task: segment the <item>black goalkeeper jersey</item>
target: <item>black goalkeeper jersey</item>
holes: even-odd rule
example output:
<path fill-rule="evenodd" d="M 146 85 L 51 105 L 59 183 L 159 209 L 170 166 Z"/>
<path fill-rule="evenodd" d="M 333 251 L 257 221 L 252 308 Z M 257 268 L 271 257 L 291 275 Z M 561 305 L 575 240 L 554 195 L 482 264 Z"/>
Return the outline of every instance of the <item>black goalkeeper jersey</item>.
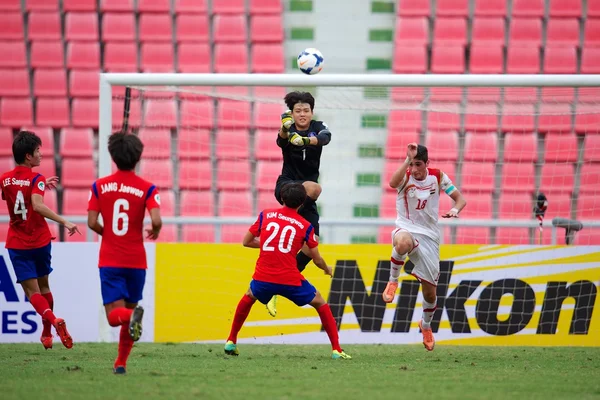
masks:
<path fill-rule="evenodd" d="M 319 175 L 320 159 L 323 146 L 319 145 L 296 146 L 288 142 L 288 139 L 284 139 L 279 136 L 277 138 L 277 145 L 282 149 L 283 159 L 283 164 L 281 176 L 294 180 L 308 181 L 317 182 Z M 331 136 L 327 126 L 321 121 L 312 120 L 307 130 L 299 131 L 294 124 L 290 127 L 289 134 L 290 138 L 295 132 L 301 136 L 306 137 L 311 137 L 324 134 L 328 136 L 327 144 Z"/>

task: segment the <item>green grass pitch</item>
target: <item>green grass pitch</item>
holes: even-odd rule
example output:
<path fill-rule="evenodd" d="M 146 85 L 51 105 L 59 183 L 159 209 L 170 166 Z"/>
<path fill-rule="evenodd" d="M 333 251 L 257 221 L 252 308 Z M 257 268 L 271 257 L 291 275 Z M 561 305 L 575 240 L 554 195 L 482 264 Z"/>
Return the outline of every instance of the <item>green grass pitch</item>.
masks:
<path fill-rule="evenodd" d="M 0 344 L 0 398 L 4 400 L 15 399 L 145 399 L 345 399 L 504 399 L 600 399 L 600 348 L 566 347 L 459 347 L 438 345 L 434 352 L 427 353 L 422 346 L 392 345 L 349 345 L 344 349 L 353 356 L 353 360 L 330 360 L 330 346 L 239 345 L 240 357 L 224 356 L 221 345 L 187 344 L 136 344 L 129 361 L 127 376 L 112 375 L 112 364 L 116 355 L 117 344 L 76 344 L 72 350 L 66 350 L 55 341 L 55 348 L 45 352 L 40 344 Z"/>

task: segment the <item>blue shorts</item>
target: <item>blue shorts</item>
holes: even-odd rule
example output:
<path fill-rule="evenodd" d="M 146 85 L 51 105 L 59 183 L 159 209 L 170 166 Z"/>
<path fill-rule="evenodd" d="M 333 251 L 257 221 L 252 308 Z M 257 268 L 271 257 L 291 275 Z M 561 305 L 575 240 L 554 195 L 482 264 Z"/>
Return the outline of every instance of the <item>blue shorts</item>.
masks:
<path fill-rule="evenodd" d="M 273 295 L 280 295 L 290 300 L 300 307 L 310 303 L 315 297 L 317 291 L 315 287 L 306 280 L 302 280 L 301 286 L 296 286 L 281 284 L 270 283 L 256 280 L 251 280 L 250 287 L 252 293 L 261 303 L 266 304 L 269 302 Z"/>
<path fill-rule="evenodd" d="M 48 275 L 52 272 L 51 263 L 51 242 L 49 244 L 43 247 L 35 249 L 7 249 L 17 278 L 16 282 L 19 283 L 29 279 L 37 279 Z"/>
<path fill-rule="evenodd" d="M 146 275 L 146 270 L 133 268 L 107 267 L 99 267 L 100 274 L 101 290 L 104 305 L 120 300 L 124 300 L 129 303 L 138 303 L 142 298 Z"/>

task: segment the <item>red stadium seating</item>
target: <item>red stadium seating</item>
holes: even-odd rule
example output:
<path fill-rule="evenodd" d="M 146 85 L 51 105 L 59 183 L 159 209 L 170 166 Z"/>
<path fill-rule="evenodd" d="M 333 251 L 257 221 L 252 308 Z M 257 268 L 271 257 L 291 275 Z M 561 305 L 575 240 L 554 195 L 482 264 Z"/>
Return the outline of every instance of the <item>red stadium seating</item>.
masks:
<path fill-rule="evenodd" d="M 122 125 L 124 109 L 124 99 L 112 99 L 112 126 L 120 128 Z M 129 125 L 133 127 L 140 126 L 141 122 L 141 104 L 139 99 L 132 99 L 130 104 Z"/>
<path fill-rule="evenodd" d="M 210 68 L 211 52 L 209 44 L 201 43 L 180 43 L 178 49 L 178 72 L 199 73 L 205 73 L 210 72 Z"/>
<path fill-rule="evenodd" d="M 157 160 L 149 159 L 145 159 L 140 162 L 140 175 L 144 177 L 145 179 L 150 181 L 160 189 L 169 189 L 173 187 L 173 164 L 171 160 L 167 159 Z"/>
<path fill-rule="evenodd" d="M 427 114 L 427 129 L 430 131 L 458 131 L 460 127 L 460 105 L 458 104 L 447 103 L 443 104 L 434 104 L 430 103 L 429 108 L 436 111 L 429 111 Z"/>
<path fill-rule="evenodd" d="M 429 101 L 436 103 L 443 103 L 448 102 L 457 103 L 457 104 L 461 102 L 463 97 L 463 88 L 436 87 L 429 87 Z"/>
<path fill-rule="evenodd" d="M 177 112 L 176 103 L 171 100 L 164 100 L 150 99 L 145 102 L 144 120 L 144 124 L 149 127 L 162 127 L 175 128 L 177 125 Z"/>
<path fill-rule="evenodd" d="M 416 130 L 414 131 L 407 131 L 398 129 L 398 127 L 390 127 L 388 133 L 386 140 L 385 150 L 385 154 L 386 158 L 393 159 L 397 159 L 399 154 L 406 151 L 407 144 L 412 142 L 419 143 L 419 134 Z"/>
<path fill-rule="evenodd" d="M 67 45 L 67 56 L 66 65 L 68 69 L 75 68 L 83 69 L 87 68 L 96 70 L 100 69 L 100 48 L 99 43 L 87 42 L 69 42 Z"/>
<path fill-rule="evenodd" d="M 571 217 L 571 198 L 570 194 L 562 193 L 564 194 L 556 193 L 550 193 L 547 195 L 549 203 L 546 211 L 545 218 L 550 220 L 556 217 L 569 218 Z"/>
<path fill-rule="evenodd" d="M 281 150 L 276 143 L 277 133 L 270 129 L 258 129 L 255 134 L 255 141 L 254 150 L 255 156 L 257 160 L 278 160 L 281 164 L 282 158 L 282 154 Z"/>
<path fill-rule="evenodd" d="M 29 75 L 27 70 L 15 69 L 2 69 L 0 72 L 0 96 L 29 96 Z"/>
<path fill-rule="evenodd" d="M 214 65 L 214 72 L 221 73 L 248 73 L 248 52 L 246 44 L 216 44 L 214 52 L 215 56 Z"/>
<path fill-rule="evenodd" d="M 21 11 L 21 2 L 16 2 L 13 0 L 0 0 L 0 10 L 4 12 L 7 11 Z"/>
<path fill-rule="evenodd" d="M 509 133 L 504 136 L 504 161 L 513 162 L 528 162 L 532 163 L 537 161 L 537 139 L 535 133 L 520 134 L 522 133 Z"/>
<path fill-rule="evenodd" d="M 218 15 L 214 17 L 213 24 L 213 39 L 215 43 L 245 43 L 247 38 L 246 15 Z"/>
<path fill-rule="evenodd" d="M 491 193 L 469 193 L 468 200 L 469 205 L 462 210 L 459 216 L 464 219 L 490 219 L 492 216 L 492 198 Z"/>
<path fill-rule="evenodd" d="M 520 220 L 529 219 L 533 219 L 533 208 L 534 204 L 532 195 L 525 193 L 506 193 L 500 192 L 498 216 L 501 219 L 516 219 Z"/>
<path fill-rule="evenodd" d="M 565 163 L 560 164 L 542 164 L 541 178 L 540 191 L 544 193 L 555 193 L 570 194 L 573 192 L 574 182 L 574 176 L 575 172 L 573 164 Z"/>
<path fill-rule="evenodd" d="M 136 27 L 135 20 L 133 13 L 103 13 L 102 24 L 102 40 L 107 42 L 114 41 L 121 41 L 132 42 L 136 40 L 135 25 Z"/>
<path fill-rule="evenodd" d="M 250 39 L 252 43 L 263 42 L 268 42 L 281 43 L 284 39 L 284 35 L 282 17 L 279 15 L 256 15 L 252 17 L 250 25 Z"/>
<path fill-rule="evenodd" d="M 578 233 L 575 239 L 574 244 L 579 245 L 600 245 L 600 229 L 589 228 L 585 230 Z"/>
<path fill-rule="evenodd" d="M 600 46 L 600 19 L 596 18 L 588 18 L 585 22 L 584 42 L 583 43 L 584 46 L 589 47 L 593 46 L 596 47 Z"/>
<path fill-rule="evenodd" d="M 22 16 L 20 12 L 5 12 L 0 15 L 0 40 L 22 40 L 24 36 L 24 31 L 23 20 Z"/>
<path fill-rule="evenodd" d="M 436 5 L 437 16 L 451 16 L 468 17 L 469 12 L 468 7 L 468 0 L 437 0 Z"/>
<path fill-rule="evenodd" d="M 75 127 L 94 128 L 98 128 L 98 111 L 99 103 L 97 99 L 93 98 L 75 98 L 72 103 L 72 125 Z M 52 125 L 54 126 L 61 127 L 67 125 Z M 130 126 L 135 126 L 134 124 L 130 122 Z M 117 120 L 113 118 L 113 124 Z M 121 107 L 121 114 L 123 112 Z"/>
<path fill-rule="evenodd" d="M 252 196 L 250 191 L 223 191 L 219 193 L 218 216 L 253 216 L 252 205 Z M 244 231 L 241 231 L 240 242 L 243 235 Z M 249 226 L 245 226 L 246 231 Z"/>
<path fill-rule="evenodd" d="M 572 119 L 571 115 L 572 113 L 570 104 L 562 104 L 542 103 L 540 106 L 540 114 L 538 120 L 538 131 L 542 133 L 553 132 L 572 132 Z"/>
<path fill-rule="evenodd" d="M 281 168 L 282 164 L 280 161 L 261 161 L 257 163 L 256 171 L 256 188 L 260 191 L 266 191 L 271 192 L 273 191 L 278 178 L 281 172 Z"/>
<path fill-rule="evenodd" d="M 421 131 L 422 125 L 422 113 L 420 110 L 408 109 L 398 109 L 390 111 L 388 122 L 389 126 L 402 127 L 402 130 L 411 131 Z M 407 105 L 408 108 L 412 105 Z"/>
<path fill-rule="evenodd" d="M 420 16 L 429 17 L 430 13 L 430 0 L 399 0 L 397 11 L 398 15 L 403 16 Z"/>
<path fill-rule="evenodd" d="M 575 129 L 576 133 L 581 134 L 596 133 L 600 133 L 600 112 L 596 104 L 577 104 L 577 112 L 575 116 Z M 581 98 L 581 92 L 580 95 Z"/>
<path fill-rule="evenodd" d="M 534 118 L 535 114 L 533 105 L 525 104 L 506 104 L 505 102 L 503 109 L 503 114 L 501 124 L 503 132 L 532 132 L 534 129 Z"/>
<path fill-rule="evenodd" d="M 59 40 L 62 38 L 61 27 L 60 14 L 55 12 L 48 12 L 44 11 L 38 12 L 29 12 L 28 25 L 28 39 L 36 41 L 50 41 Z"/>
<path fill-rule="evenodd" d="M 471 45 L 470 72 L 476 74 L 499 74 L 503 72 L 503 50 L 502 46 L 497 46 L 486 44 L 481 45 Z"/>
<path fill-rule="evenodd" d="M 63 157 L 70 158 L 89 158 L 90 154 L 93 154 L 93 131 L 88 128 L 63 128 L 60 133 L 59 148 L 59 152 Z"/>
<path fill-rule="evenodd" d="M 218 160 L 222 160 L 227 159 L 232 160 L 249 159 L 249 148 L 250 136 L 247 129 L 240 128 L 236 129 L 230 128 L 228 129 L 222 129 L 216 132 L 216 156 Z"/>
<path fill-rule="evenodd" d="M 63 57 L 63 47 L 61 41 L 51 42 L 41 41 L 31 42 L 31 64 L 32 68 L 44 67 L 59 68 L 64 68 Z"/>
<path fill-rule="evenodd" d="M 464 130 L 468 132 L 493 132 L 498 131 L 498 108 L 496 104 L 478 103 L 467 103 L 467 111 L 464 122 Z M 471 92 L 469 92 L 469 98 L 471 98 Z"/>
<path fill-rule="evenodd" d="M 137 47 L 135 43 L 131 42 L 132 43 L 106 43 L 104 53 L 104 69 L 111 72 L 138 72 L 138 66 Z"/>
<path fill-rule="evenodd" d="M 556 47 L 553 45 L 547 45 L 545 49 L 544 72 L 548 74 L 575 74 L 577 71 L 577 51 L 575 47 Z"/>
<path fill-rule="evenodd" d="M 142 72 L 175 72 L 174 63 L 174 54 L 173 45 L 169 43 L 155 43 L 147 42 L 142 44 L 141 49 L 141 66 Z"/>
<path fill-rule="evenodd" d="M 531 244 L 531 228 L 526 228 L 500 227 L 496 229 L 496 235 L 495 244 L 510 245 L 527 245 Z M 537 238 L 535 244 L 538 244 Z"/>
<path fill-rule="evenodd" d="M 393 71 L 395 73 L 423 73 L 427 72 L 427 51 L 426 47 L 422 45 L 408 46 L 400 46 L 396 45 L 394 50 Z"/>
<path fill-rule="evenodd" d="M 582 11 L 581 0 L 550 0 L 549 15 L 551 17 L 574 17 L 578 18 L 582 16 Z"/>
<path fill-rule="evenodd" d="M 580 72 L 583 74 L 596 74 L 600 73 L 600 47 L 585 47 L 583 50 L 582 55 Z M 597 93 L 598 90 L 593 91 Z M 596 99 L 597 95 L 596 93 Z"/>
<path fill-rule="evenodd" d="M 248 123 L 251 119 L 251 106 L 249 102 L 244 101 L 224 100 L 220 100 L 218 103 L 218 126 L 222 128 L 233 128 L 242 129 L 248 127 Z"/>
<path fill-rule="evenodd" d="M 462 180 L 460 184 L 461 190 L 472 193 L 490 193 L 494 190 L 495 166 L 493 163 L 486 163 L 464 162 L 462 168 Z M 471 206 L 471 201 L 469 196 L 469 209 Z"/>
<path fill-rule="evenodd" d="M 41 10 L 46 11 L 58 11 L 59 9 L 58 0 L 27 0 L 23 3 L 25 3 L 25 9 L 28 11 L 37 11 Z"/>
<path fill-rule="evenodd" d="M 62 0 L 63 8 L 63 12 L 78 11 L 96 11 L 96 0 Z"/>
<path fill-rule="evenodd" d="M 252 47 L 252 58 L 251 73 L 283 73 L 285 69 L 283 56 L 284 52 L 282 44 L 254 44 Z"/>
<path fill-rule="evenodd" d="M 160 190 L 160 198 L 161 202 L 160 207 L 161 216 L 175 216 L 175 206 L 176 204 L 174 191 L 170 190 Z"/>
<path fill-rule="evenodd" d="M 254 122 L 253 126 L 257 128 L 275 129 L 279 128 L 281 124 L 279 116 L 286 110 L 280 104 L 266 103 L 256 103 L 254 110 Z"/>
<path fill-rule="evenodd" d="M 37 110 L 36 119 L 37 125 L 41 126 L 64 127 L 71 126 L 69 104 L 68 99 L 56 98 L 38 98 L 36 105 Z M 97 107 L 95 111 L 96 113 L 95 117 L 97 125 L 98 115 Z"/>
<path fill-rule="evenodd" d="M 423 101 L 424 96 L 425 92 L 424 88 L 420 87 L 411 87 L 413 88 L 405 87 L 392 87 L 391 90 L 391 96 L 392 100 L 396 102 L 403 103 L 411 102 L 417 104 Z"/>
<path fill-rule="evenodd" d="M 179 190 L 210 190 L 212 185 L 212 168 L 209 160 L 183 160 L 179 162 Z"/>
<path fill-rule="evenodd" d="M 258 193 L 257 200 L 257 206 L 256 208 L 258 213 L 266 209 L 277 208 L 282 207 L 276 200 L 274 196 L 273 191 L 262 191 Z"/>
<path fill-rule="evenodd" d="M 145 158 L 160 159 L 167 159 L 171 157 L 171 131 L 167 128 L 144 128 L 139 129 L 138 136 L 144 144 L 144 150 L 143 154 Z"/>
<path fill-rule="evenodd" d="M 535 169 L 533 163 L 520 162 L 522 163 L 505 163 L 502 169 L 502 175 L 501 192 L 526 192 L 533 193 L 535 189 Z"/>
<path fill-rule="evenodd" d="M 541 90 L 541 95 L 542 103 L 570 103 L 574 101 L 575 96 L 575 92 L 574 88 L 556 87 L 542 87 Z"/>
<path fill-rule="evenodd" d="M 5 157 L 12 157 L 12 149 L 13 135 L 12 130 L 8 127 L 2 127 L 0 130 L 0 156 L 2 160 Z M 0 165 L 0 170 L 5 171 L 4 164 Z"/>
<path fill-rule="evenodd" d="M 175 13 L 179 14 L 180 13 L 202 13 L 202 14 L 207 12 L 207 0 L 175 0 L 175 6 L 174 4 Z"/>
<path fill-rule="evenodd" d="M 578 20 L 574 18 L 566 19 L 555 19 L 549 19 L 547 27 L 546 38 L 547 43 L 553 46 L 558 46 L 575 47 L 579 46 L 579 35 L 580 29 Z"/>
<path fill-rule="evenodd" d="M 600 162 L 600 135 L 589 135 L 585 137 L 584 156 L 584 162 Z"/>
<path fill-rule="evenodd" d="M 504 99 L 505 103 L 535 103 L 538 98 L 538 89 L 533 87 L 504 87 Z"/>
<path fill-rule="evenodd" d="M 540 46 L 542 41 L 542 21 L 538 18 L 523 18 L 515 17 L 511 19 L 509 41 L 510 46 L 524 47 L 531 46 Z"/>
<path fill-rule="evenodd" d="M 181 14 L 177 16 L 177 42 L 209 42 L 209 23 L 206 15 L 200 14 Z"/>
<path fill-rule="evenodd" d="M 435 21 L 435 25 L 433 39 L 433 44 L 436 46 L 454 45 L 465 46 L 467 42 L 466 18 L 454 18 L 438 17 Z"/>
<path fill-rule="evenodd" d="M 69 90 L 72 97 L 98 97 L 99 91 L 99 75 L 98 71 L 92 70 L 71 70 L 69 76 Z"/>
<path fill-rule="evenodd" d="M 214 124 L 214 106 L 212 101 L 205 100 L 201 101 L 182 100 L 180 105 L 181 121 L 181 126 L 191 128 L 199 128 L 212 129 Z"/>
<path fill-rule="evenodd" d="M 145 42 L 149 41 L 154 42 L 172 42 L 172 33 L 171 18 L 168 13 L 162 14 L 151 14 L 145 13 L 140 15 L 139 24 L 139 38 L 140 42 Z"/>
<path fill-rule="evenodd" d="M 246 160 L 237 160 L 235 161 L 226 160 L 218 162 L 217 171 L 217 190 L 246 190 L 251 187 L 250 166 L 249 162 Z"/>
<path fill-rule="evenodd" d="M 212 0 L 212 12 L 215 14 L 241 14 L 245 13 L 245 0 Z"/>
<path fill-rule="evenodd" d="M 472 35 L 472 44 L 491 46 L 494 45 L 499 46 L 503 46 L 505 41 L 505 24 L 503 18 L 496 18 L 478 17 L 473 20 Z"/>
<path fill-rule="evenodd" d="M 497 158 L 497 133 L 478 133 L 476 134 L 467 134 L 465 137 L 465 142 L 464 153 L 462 158 L 466 161 L 485 162 L 496 162 Z"/>
<path fill-rule="evenodd" d="M 538 50 L 530 47 L 514 47 L 510 46 L 508 50 L 507 59 L 507 65 L 506 72 L 512 74 L 536 74 L 540 72 L 540 55 Z"/>
<path fill-rule="evenodd" d="M 211 146 L 210 145 L 210 132 L 205 129 L 178 129 L 177 148 L 177 156 L 181 159 L 210 159 Z"/>
<path fill-rule="evenodd" d="M 462 74 L 465 70 L 465 58 L 463 46 L 457 45 L 451 45 L 445 46 L 434 44 L 432 50 L 431 73 L 454 74 Z"/>
<path fill-rule="evenodd" d="M 3 126 L 8 126 L 16 128 L 26 125 L 33 125 L 33 116 L 31 100 L 28 98 L 2 98 L 0 104 L 0 124 Z"/>
<path fill-rule="evenodd" d="M 411 46 L 425 46 L 428 42 L 428 33 L 429 27 L 427 18 L 423 17 L 417 17 L 413 18 L 409 17 L 404 17 L 396 19 L 395 42 L 396 46 L 410 45 Z"/>
<path fill-rule="evenodd" d="M 167 225 L 165 224 L 161 230 L 158 239 L 154 242 L 165 243 L 172 243 L 177 242 L 177 226 L 173 225 Z M 144 235 L 144 242 L 153 242 L 153 240 L 147 239 Z"/>
<path fill-rule="evenodd" d="M 88 188 L 84 189 L 68 189 L 63 191 L 62 212 L 65 215 L 85 215 L 87 212 L 87 208 L 89 197 L 90 190 L 89 187 L 92 184 L 93 180 L 88 183 Z"/>
<path fill-rule="evenodd" d="M 458 158 L 458 135 L 454 132 L 434 132 L 428 131 L 426 137 L 426 145 L 429 151 L 429 156 L 432 160 L 441 161 L 456 161 Z"/>
<path fill-rule="evenodd" d="M 25 48 L 24 42 L 21 40 L 13 42 L 0 42 L 0 45 L 4 52 L 4 56 L 0 60 L 0 67 L 26 67 L 27 65 L 26 61 Z"/>
<path fill-rule="evenodd" d="M 100 8 L 104 13 L 109 12 L 134 12 L 134 0 L 100 0 Z"/>
<path fill-rule="evenodd" d="M 170 0 L 138 0 L 137 4 L 138 6 L 137 8 L 140 13 L 156 12 L 165 13 L 170 13 Z"/>
<path fill-rule="evenodd" d="M 187 224 L 183 226 L 182 233 L 182 238 L 183 242 L 190 243 L 213 243 L 215 240 L 215 228 L 211 225 L 193 225 Z"/>
<path fill-rule="evenodd" d="M 544 161 L 547 163 L 554 163 L 559 162 L 563 163 L 568 162 L 573 163 L 577 161 L 578 155 L 578 147 L 576 135 L 568 133 L 569 134 L 560 134 L 548 133 L 545 138 L 546 145 L 544 155 Z"/>
<path fill-rule="evenodd" d="M 40 138 L 42 142 L 42 150 L 43 160 L 42 164 L 44 164 L 46 158 L 53 158 L 55 153 L 54 148 L 54 136 L 52 128 L 48 127 L 30 126 L 24 126 L 23 129 L 31 130 L 37 134 Z"/>
<path fill-rule="evenodd" d="M 71 41 L 98 41 L 98 15 L 95 13 L 80 13 L 76 12 L 74 13 L 69 13 L 65 15 L 65 39 Z"/>
<path fill-rule="evenodd" d="M 512 11 L 513 16 L 542 17 L 544 16 L 544 0 L 513 0 Z"/>
<path fill-rule="evenodd" d="M 577 204 L 577 218 L 585 220 L 600 220 L 600 198 L 595 194 L 583 194 L 579 196 Z"/>
<path fill-rule="evenodd" d="M 181 191 L 180 210 L 180 215 L 189 216 L 213 216 L 215 212 L 214 196 L 212 192 L 208 191 Z"/>
<path fill-rule="evenodd" d="M 502 17 L 506 16 L 507 12 L 507 5 L 506 1 L 502 0 L 475 0 L 475 4 L 474 13 L 475 16 L 495 16 Z"/>
<path fill-rule="evenodd" d="M 283 11 L 282 0 L 250 0 L 249 5 L 249 11 L 251 15 L 260 14 L 276 14 L 280 15 Z"/>
<path fill-rule="evenodd" d="M 91 158 L 83 159 L 64 158 L 61 164 L 62 172 L 61 183 L 64 188 L 89 188 L 96 177 L 94 162 Z"/>

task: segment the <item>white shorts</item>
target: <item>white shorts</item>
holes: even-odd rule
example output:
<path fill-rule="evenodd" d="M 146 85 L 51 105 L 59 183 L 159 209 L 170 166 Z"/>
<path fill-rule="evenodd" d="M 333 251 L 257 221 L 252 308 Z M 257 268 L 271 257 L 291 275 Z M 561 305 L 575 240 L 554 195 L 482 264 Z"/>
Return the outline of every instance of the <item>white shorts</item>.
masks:
<path fill-rule="evenodd" d="M 394 236 L 401 231 L 409 233 L 413 239 L 414 246 L 412 251 L 408 253 L 408 257 L 414 265 L 411 275 L 415 277 L 421 282 L 426 282 L 437 287 L 440 273 L 439 262 L 440 262 L 439 243 L 425 235 L 415 233 L 411 233 L 405 229 L 397 228 L 392 231 L 391 237 L 393 245 Z"/>

